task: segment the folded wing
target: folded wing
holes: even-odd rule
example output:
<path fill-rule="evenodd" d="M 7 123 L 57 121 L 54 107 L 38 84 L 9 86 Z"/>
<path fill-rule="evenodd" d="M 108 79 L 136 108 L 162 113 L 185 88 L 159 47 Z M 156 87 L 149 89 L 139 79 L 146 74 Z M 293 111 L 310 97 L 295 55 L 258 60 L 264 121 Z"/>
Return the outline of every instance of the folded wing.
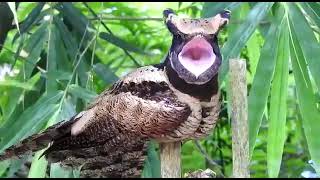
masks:
<path fill-rule="evenodd" d="M 20 155 L 29 152 L 37 151 L 48 147 L 44 154 L 51 162 L 61 162 L 63 165 L 76 167 L 81 165 L 81 177 L 139 177 L 142 171 L 144 159 L 146 155 L 146 143 L 150 138 L 157 139 L 163 138 L 174 131 L 179 125 L 187 119 L 191 112 L 189 107 L 185 104 L 179 102 L 169 87 L 161 69 L 153 67 L 145 67 L 139 69 L 120 80 L 110 89 L 102 93 L 92 105 L 72 118 L 68 121 L 53 126 L 40 134 L 31 136 L 20 143 L 7 149 L 0 159 L 4 159 Z"/>

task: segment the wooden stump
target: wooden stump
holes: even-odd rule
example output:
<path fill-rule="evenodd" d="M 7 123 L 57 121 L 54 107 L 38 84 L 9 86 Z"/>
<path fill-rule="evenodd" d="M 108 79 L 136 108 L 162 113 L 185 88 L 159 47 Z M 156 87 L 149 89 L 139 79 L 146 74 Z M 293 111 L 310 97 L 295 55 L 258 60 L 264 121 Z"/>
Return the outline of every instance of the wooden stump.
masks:
<path fill-rule="evenodd" d="M 160 154 L 161 172 L 161 177 L 164 178 L 181 178 L 181 142 L 172 142 L 168 143 L 160 143 Z"/>
<path fill-rule="evenodd" d="M 246 72 L 246 61 L 242 59 L 230 59 L 229 65 L 230 67 L 230 91 L 232 106 L 231 122 L 232 130 L 232 141 L 233 163 L 233 177 L 240 178 L 250 178 L 249 167 L 249 145 L 248 124 L 248 120 L 247 95 Z"/>

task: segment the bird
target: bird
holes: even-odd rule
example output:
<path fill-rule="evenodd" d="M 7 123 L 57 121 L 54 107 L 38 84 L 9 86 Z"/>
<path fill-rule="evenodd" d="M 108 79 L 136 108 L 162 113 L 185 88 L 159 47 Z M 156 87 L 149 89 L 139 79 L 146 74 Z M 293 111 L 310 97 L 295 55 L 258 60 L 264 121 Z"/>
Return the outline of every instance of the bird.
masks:
<path fill-rule="evenodd" d="M 164 61 L 158 64 L 150 65 L 138 68 L 122 77 L 111 86 L 105 90 L 85 109 L 66 121 L 62 121 L 37 134 L 32 135 L 5 150 L 0 156 L 0 161 L 45 149 L 42 155 L 51 163 L 59 162 L 62 166 L 71 167 L 81 167 L 80 177 L 140 177 L 142 172 L 145 158 L 147 154 L 147 141 L 154 140 L 160 143 L 192 140 L 204 138 L 210 134 L 217 122 L 220 109 L 220 95 L 218 79 L 219 69 L 222 63 L 222 58 L 218 42 L 219 31 L 230 21 L 230 11 L 224 10 L 209 18 L 186 18 L 178 16 L 172 9 L 164 9 L 163 14 L 164 23 L 172 36 L 172 43 Z"/>

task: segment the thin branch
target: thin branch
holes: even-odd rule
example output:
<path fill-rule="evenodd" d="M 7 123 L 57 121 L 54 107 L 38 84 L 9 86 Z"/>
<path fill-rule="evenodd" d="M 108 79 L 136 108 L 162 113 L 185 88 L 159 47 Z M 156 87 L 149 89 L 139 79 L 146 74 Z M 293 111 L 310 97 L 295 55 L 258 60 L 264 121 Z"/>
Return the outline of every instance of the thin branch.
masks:
<path fill-rule="evenodd" d="M 106 20 L 118 20 L 123 21 L 121 20 L 128 21 L 163 21 L 163 18 L 155 17 L 124 17 L 126 16 L 119 17 L 109 16 L 111 17 L 103 16 L 102 15 L 101 19 Z M 89 18 L 89 20 L 100 20 L 100 18 L 99 18 L 91 17 L 93 18 Z"/>
<path fill-rule="evenodd" d="M 222 140 L 220 134 L 220 127 L 217 127 L 217 132 L 216 130 L 217 134 L 217 138 L 219 153 L 221 164 L 222 169 L 221 170 L 224 175 L 225 173 L 225 169 L 224 158 L 223 153 L 221 149 L 222 146 L 221 143 Z"/>
<path fill-rule="evenodd" d="M 203 148 L 200 144 L 198 140 L 196 140 L 194 141 L 196 146 L 198 149 L 204 156 L 208 162 L 212 165 L 217 166 L 221 166 L 219 165 L 210 158 L 210 157 Z"/>
<path fill-rule="evenodd" d="M 97 14 L 90 8 L 86 2 L 83 2 L 83 3 L 86 7 L 91 13 L 95 18 L 99 19 L 104 28 L 112 35 L 115 35 L 112 32 L 101 19 L 102 18 L 99 18 Z M 141 65 L 136 61 L 138 60 L 134 59 L 132 55 L 126 50 L 120 47 L 129 58 L 139 67 L 141 67 Z"/>
<path fill-rule="evenodd" d="M 100 17 L 95 17 L 87 18 L 92 21 L 100 20 L 104 20 L 121 21 L 160 21 L 160 22 L 164 21 L 164 19 L 159 17 L 139 17 L 121 16 L 104 16 Z M 246 21 L 230 21 L 230 24 L 241 24 Z M 262 21 L 258 24 L 269 24 L 272 22 L 268 21 Z"/>

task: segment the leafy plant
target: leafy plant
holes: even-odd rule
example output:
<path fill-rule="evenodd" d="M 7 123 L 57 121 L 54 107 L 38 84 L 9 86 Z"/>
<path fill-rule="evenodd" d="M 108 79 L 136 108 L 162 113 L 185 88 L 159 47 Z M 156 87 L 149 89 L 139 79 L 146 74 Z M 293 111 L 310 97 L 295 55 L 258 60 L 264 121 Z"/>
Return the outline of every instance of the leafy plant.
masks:
<path fill-rule="evenodd" d="M 267 168 L 269 177 L 277 177 L 279 174 L 286 137 L 287 101 L 288 97 L 287 93 L 288 89 L 289 67 L 294 75 L 294 82 L 296 86 L 299 110 L 302 115 L 302 122 L 304 131 L 307 141 L 310 156 L 314 163 L 315 170 L 319 173 L 319 166 L 320 162 L 319 153 L 316 152 L 320 147 L 317 137 L 319 130 L 319 105 L 315 98 L 319 87 L 319 74 L 320 64 L 318 60 L 320 47 L 318 38 L 319 18 L 317 9 L 319 9 L 319 3 L 283 3 L 261 2 L 251 4 L 252 7 L 248 13 L 245 20 L 234 33 L 230 34 L 228 40 L 222 49 L 223 56 L 225 61 L 221 73 L 220 79 L 223 80 L 227 71 L 227 66 L 228 59 L 239 57 L 242 49 L 254 31 L 260 31 L 261 35 L 264 28 L 259 25 L 264 19 L 270 21 L 268 32 L 264 37 L 265 41 L 263 45 L 249 94 L 248 101 L 249 106 L 250 152 L 252 156 L 257 139 L 257 136 L 264 114 L 268 120 L 267 157 Z M 235 7 L 235 3 L 220 3 L 221 7 Z"/>
<path fill-rule="evenodd" d="M 232 173 L 231 135 L 229 119 L 229 96 L 227 83 L 228 77 L 228 59 L 241 57 L 247 60 L 249 126 L 251 165 L 251 177 L 300 177 L 303 170 L 312 170 L 320 174 L 320 142 L 317 138 L 320 129 L 320 95 L 319 91 L 320 85 L 320 46 L 319 42 L 320 22 L 320 2 L 239 2 L 201 3 L 197 2 L 185 3 L 123 3 L 105 2 L 71 3 L 63 2 L 11 3 L 7 4 L 11 11 L 14 24 L 8 34 L 0 34 L 7 37 L 0 54 L 0 65 L 11 63 L 12 73 L 0 78 L 0 90 L 2 94 L 0 98 L 0 152 L 24 138 L 62 120 L 68 119 L 81 110 L 98 94 L 107 88 L 121 76 L 137 67 L 160 62 L 166 54 L 170 44 L 171 38 L 161 19 L 162 9 L 169 7 L 180 13 L 195 17 L 209 17 L 224 9 L 232 10 L 230 23 L 225 30 L 220 32 L 219 38 L 223 60 L 219 78 L 223 99 L 223 108 L 220 116 L 221 120 L 212 134 L 197 144 L 189 141 L 182 146 L 182 164 L 183 173 L 199 169 L 211 168 L 221 177 L 229 177 Z M 49 165 L 44 158 L 38 159 L 39 151 L 33 158 L 27 155 L 20 160 L 0 162 L 0 177 L 79 177 L 79 171 L 60 168 L 58 164 Z M 143 177 L 160 177 L 159 160 L 156 143 L 150 142 Z M 312 159 L 313 165 L 307 164 Z"/>

